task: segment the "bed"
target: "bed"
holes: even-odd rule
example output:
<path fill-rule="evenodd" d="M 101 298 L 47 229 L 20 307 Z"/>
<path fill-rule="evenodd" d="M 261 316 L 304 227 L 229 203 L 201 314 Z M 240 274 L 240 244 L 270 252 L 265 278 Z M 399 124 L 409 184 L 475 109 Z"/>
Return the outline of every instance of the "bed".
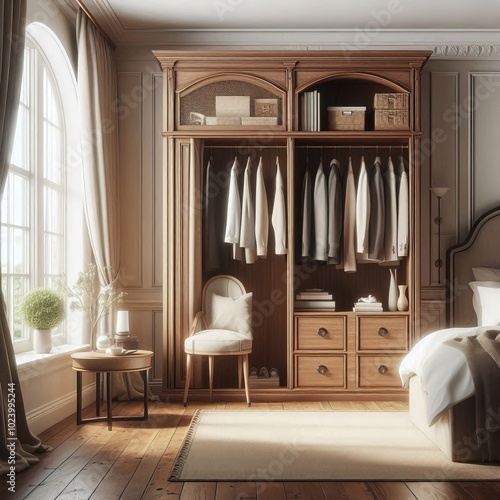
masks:
<path fill-rule="evenodd" d="M 409 387 L 409 411 L 411 421 L 427 436 L 454 462 L 484 462 L 484 452 L 474 439 L 476 435 L 476 405 L 474 383 L 464 354 L 448 344 L 467 337 L 473 337 L 482 333 L 489 334 L 495 327 L 482 325 L 500 325 L 500 254 L 498 250 L 500 242 L 500 206 L 484 214 L 475 224 L 465 242 L 450 248 L 447 254 L 447 312 L 448 328 L 431 333 L 416 344 L 400 365 L 400 373 L 403 384 Z M 490 421 L 500 428 L 500 408 L 493 408 Z"/>

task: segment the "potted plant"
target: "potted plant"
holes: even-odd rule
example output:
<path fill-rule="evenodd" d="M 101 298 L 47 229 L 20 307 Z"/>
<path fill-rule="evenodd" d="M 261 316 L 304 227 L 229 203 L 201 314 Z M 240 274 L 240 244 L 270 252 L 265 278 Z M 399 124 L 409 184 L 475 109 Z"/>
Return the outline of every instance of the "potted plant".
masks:
<path fill-rule="evenodd" d="M 32 290 L 25 295 L 20 303 L 19 310 L 21 318 L 28 326 L 34 329 L 34 335 L 33 339 L 34 349 L 36 353 L 49 353 L 52 347 L 51 336 L 51 329 L 58 325 L 65 317 L 65 304 L 63 298 L 53 290 L 45 288 L 41 288 Z"/>

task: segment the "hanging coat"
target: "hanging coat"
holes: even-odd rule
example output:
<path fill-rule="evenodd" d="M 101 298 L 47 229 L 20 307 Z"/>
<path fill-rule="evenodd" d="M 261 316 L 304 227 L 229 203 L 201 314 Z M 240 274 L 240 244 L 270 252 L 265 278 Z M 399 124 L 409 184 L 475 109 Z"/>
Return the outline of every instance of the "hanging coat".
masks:
<path fill-rule="evenodd" d="M 368 179 L 364 157 L 362 157 L 361 160 L 356 197 L 356 251 L 358 255 L 358 258 L 365 259 L 368 257 L 369 243 L 370 198 Z"/>
<path fill-rule="evenodd" d="M 287 225 L 286 214 L 286 207 L 284 190 L 282 177 L 281 175 L 279 162 L 277 157 L 276 162 L 277 170 L 276 171 L 275 192 L 273 210 L 271 218 L 275 236 L 275 253 L 278 255 L 282 255 L 287 253 L 286 229 Z"/>
<path fill-rule="evenodd" d="M 398 215 L 397 238 L 398 245 L 397 246 L 397 255 L 399 259 L 408 255 L 409 235 L 409 212 L 408 205 L 409 201 L 408 199 L 409 195 L 408 176 L 406 172 L 403 157 L 400 158 L 399 171 L 400 179 L 398 199 Z"/>
<path fill-rule="evenodd" d="M 268 206 L 266 189 L 265 185 L 262 161 L 262 157 L 260 157 L 259 164 L 257 169 L 256 180 L 255 212 L 255 235 L 257 252 L 257 256 L 263 257 L 267 257 L 269 222 Z"/>
<path fill-rule="evenodd" d="M 381 159 L 377 156 L 371 173 L 370 184 L 370 198 L 371 202 L 369 232 L 369 248 L 368 259 L 381 262 L 384 258 L 384 243 L 385 221 L 385 207 L 384 188 L 381 167 Z"/>
<path fill-rule="evenodd" d="M 385 174 L 385 222 L 384 245 L 384 264 L 398 264 L 397 251 L 397 208 L 396 185 L 396 178 L 391 157 L 389 157 L 387 171 Z"/>
<path fill-rule="evenodd" d="M 302 217 L 302 249 L 301 256 L 306 262 L 311 256 L 311 240 L 312 218 L 312 186 L 310 173 L 307 167 L 303 180 L 302 201 L 303 210 Z"/>
<path fill-rule="evenodd" d="M 328 211 L 327 184 L 322 162 L 320 162 L 316 175 L 315 180 L 313 201 L 314 213 L 314 239 L 315 243 L 314 248 L 314 260 L 327 262 L 328 248 Z"/>
<path fill-rule="evenodd" d="M 220 259 L 219 240 L 220 236 L 218 232 L 218 220 L 216 210 L 216 198 L 212 191 L 216 184 L 213 160 L 211 157 L 207 164 L 205 182 L 204 215 L 203 240 L 204 246 L 203 256 L 204 272 L 210 272 L 220 268 Z"/>
<path fill-rule="evenodd" d="M 344 222 L 344 272 L 354 272 L 357 270 L 355 250 L 356 206 L 356 195 L 354 175 L 353 173 L 351 157 L 349 157 L 345 199 Z"/>
<path fill-rule="evenodd" d="M 238 183 L 239 165 L 237 157 L 235 157 L 231 171 L 227 207 L 227 211 L 225 235 L 224 241 L 233 244 L 233 258 L 237 260 L 241 260 L 242 256 L 241 250 L 239 246 L 241 222 L 241 203 Z"/>
<path fill-rule="evenodd" d="M 252 185 L 252 167 L 250 157 L 248 157 L 247 163 L 244 174 L 243 197 L 242 201 L 241 216 L 240 247 L 245 248 L 245 259 L 247 264 L 253 264 L 257 259 L 255 233 L 255 212 Z"/>
<path fill-rule="evenodd" d="M 341 247 L 340 249 L 342 230 L 342 220 L 343 216 L 342 195 L 339 162 L 334 158 L 330 163 L 330 171 L 328 179 L 328 264 L 339 264 L 341 261 Z"/>

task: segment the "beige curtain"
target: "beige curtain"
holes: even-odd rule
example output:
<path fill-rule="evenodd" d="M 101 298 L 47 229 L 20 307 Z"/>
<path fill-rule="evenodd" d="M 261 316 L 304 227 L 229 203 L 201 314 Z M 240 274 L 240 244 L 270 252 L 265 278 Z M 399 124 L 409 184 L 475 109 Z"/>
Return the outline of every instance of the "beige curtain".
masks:
<path fill-rule="evenodd" d="M 113 48 L 86 14 L 80 9 L 77 16 L 78 68 L 78 88 L 81 123 L 84 190 L 84 205 L 90 240 L 99 275 L 101 286 L 108 286 L 116 282 L 120 270 L 119 193 L 118 124 L 116 109 L 117 97 L 117 78 Z"/>
<path fill-rule="evenodd" d="M 32 434 L 28 427 L 12 341 L 7 319 L 4 298 L 0 288 L 0 416 L 1 420 L 0 431 L 0 475 L 8 475 L 22 470 L 39 461 L 33 453 L 47 450 L 37 437 Z M 4 0 L 0 5 L 0 166 L 0 193 L 2 193 L 6 182 L 14 137 L 23 67 L 26 17 L 26 0 Z"/>
<path fill-rule="evenodd" d="M 80 9 L 77 16 L 78 66 L 78 87 L 82 134 L 82 149 L 84 180 L 84 205 L 90 240 L 99 275 L 100 284 L 104 287 L 114 285 L 119 278 L 120 266 L 119 160 L 118 143 L 118 127 L 117 104 L 118 100 L 116 67 L 113 47 L 84 12 Z M 113 378 L 112 397 L 121 400 L 143 398 L 143 383 L 140 374 L 132 374 L 116 374 Z M 109 332 L 114 324 L 111 318 L 107 318 L 107 328 Z"/>

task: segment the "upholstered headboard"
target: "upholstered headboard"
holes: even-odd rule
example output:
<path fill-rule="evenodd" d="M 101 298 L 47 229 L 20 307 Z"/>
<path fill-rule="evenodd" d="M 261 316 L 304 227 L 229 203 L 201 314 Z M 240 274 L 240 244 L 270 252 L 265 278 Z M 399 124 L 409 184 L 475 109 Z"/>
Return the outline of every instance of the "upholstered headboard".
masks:
<path fill-rule="evenodd" d="M 472 304 L 472 291 L 468 283 L 474 280 L 472 267 L 481 267 L 500 268 L 500 207 L 496 207 L 480 217 L 472 228 L 466 240 L 462 243 L 450 248 L 447 253 L 447 301 L 448 327 L 462 327 L 473 326 L 477 324 L 476 317 Z"/>

